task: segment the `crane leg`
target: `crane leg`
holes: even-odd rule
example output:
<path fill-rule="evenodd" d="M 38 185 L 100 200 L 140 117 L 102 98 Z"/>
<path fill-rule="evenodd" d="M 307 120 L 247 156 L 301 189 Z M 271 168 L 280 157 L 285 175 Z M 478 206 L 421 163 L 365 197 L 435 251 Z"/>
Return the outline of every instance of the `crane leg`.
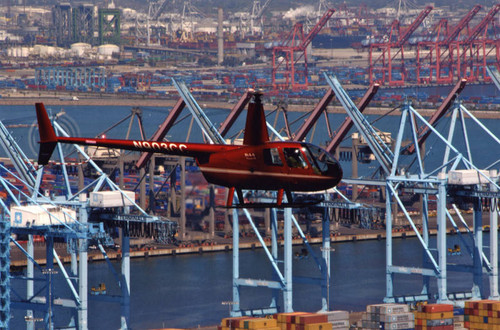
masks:
<path fill-rule="evenodd" d="M 230 187 L 228 193 L 226 206 L 229 207 L 231 207 L 233 203 L 234 194 L 235 190 L 235 187 Z"/>
<path fill-rule="evenodd" d="M 278 190 L 277 199 L 277 204 L 279 207 L 282 203 L 282 201 L 284 193 L 284 189 L 280 189 Z"/>

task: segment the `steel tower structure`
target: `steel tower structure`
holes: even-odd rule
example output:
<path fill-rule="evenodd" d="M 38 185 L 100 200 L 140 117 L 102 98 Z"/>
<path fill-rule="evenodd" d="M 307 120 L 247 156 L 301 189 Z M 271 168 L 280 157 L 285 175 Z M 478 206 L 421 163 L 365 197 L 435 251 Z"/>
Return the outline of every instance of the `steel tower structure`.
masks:
<path fill-rule="evenodd" d="M 88 43 L 94 46 L 95 42 L 94 34 L 96 30 L 95 23 L 94 6 L 89 4 L 82 4 L 77 7 L 74 7 L 72 13 L 73 14 L 72 21 L 73 25 L 72 28 L 73 42 L 81 42 Z"/>
<path fill-rule="evenodd" d="M 2 317 L 9 307 L 27 310 L 26 320 L 28 329 L 33 329 L 36 322 L 44 322 L 47 329 L 55 326 L 53 320 L 54 307 L 64 307 L 73 309 L 78 316 L 76 326 L 80 329 L 88 329 L 88 311 L 87 252 L 89 239 L 95 241 L 114 274 L 122 293 L 117 296 L 100 296 L 94 298 L 109 302 L 119 303 L 121 307 L 121 329 L 130 328 L 130 271 L 129 238 L 134 236 L 134 229 L 145 224 L 157 230 L 160 238 L 171 237 L 175 231 L 175 226 L 156 217 L 149 216 L 110 179 L 80 147 L 75 148 L 98 175 L 98 178 L 74 194 L 69 183 L 68 173 L 62 148 L 58 145 L 57 150 L 65 183 L 66 195 L 54 198 L 47 197 L 40 194 L 44 172 L 42 167 L 36 168 L 19 148 L 4 126 L 0 123 L 0 143 L 9 155 L 16 169 L 14 173 L 0 164 L 0 184 L 10 197 L 15 207 L 11 207 L 2 200 L 0 202 L 5 222 L 0 235 L 0 279 L 5 278 L 1 272 L 9 272 L 8 262 L 9 258 L 8 243 L 4 245 L 5 237 L 10 238 L 27 257 L 27 276 L 15 277 L 11 280 L 26 282 L 26 292 L 15 292 L 10 296 L 12 300 L 0 301 L 0 322 L 4 321 Z M 99 218 L 98 222 L 89 219 L 95 208 L 91 207 L 86 194 L 97 192 L 104 188 L 119 192 L 129 206 L 118 209 Z M 122 231 L 122 261 L 121 274 L 116 273 L 104 249 L 112 240 L 104 229 L 105 222 L 108 227 L 117 224 Z M 49 213 L 52 220 L 52 225 L 42 225 L 20 226 L 21 220 L 18 210 L 30 204 L 31 209 L 42 214 Z M 40 265 L 34 258 L 33 235 L 42 235 L 46 242 L 46 267 Z M 55 238 L 63 238 L 71 255 L 70 271 L 66 269 L 53 244 Z M 54 285 L 61 280 L 68 285 L 71 296 L 67 298 L 55 298 L 52 294 Z M 26 249 L 10 237 L 10 232 L 6 226 L 12 222 L 16 224 L 11 233 L 28 235 L 29 239 Z M 0 297 L 7 299 L 11 290 L 8 281 L 2 281 Z M 18 188 L 8 181 L 6 177 L 12 177 L 25 185 L 23 189 Z M 60 135 L 69 136 L 55 120 L 53 125 Z M 64 210 L 64 220 L 58 215 L 51 213 L 53 209 Z M 76 217 L 65 210 L 78 209 Z M 59 271 L 55 273 L 53 259 L 58 263 Z M 39 281 L 45 283 L 45 289 L 40 292 Z M 131 209 L 135 210 L 140 214 L 129 215 Z M 36 313 L 42 313 L 43 317 L 38 317 Z"/>
<path fill-rule="evenodd" d="M 362 134 L 385 173 L 385 181 L 371 183 L 385 186 L 386 190 L 386 302 L 412 302 L 435 299 L 441 303 L 453 301 L 457 304 L 468 298 L 481 299 L 482 285 L 482 275 L 488 275 L 490 283 L 489 299 L 499 299 L 498 288 L 498 208 L 490 208 L 490 256 L 485 255 L 482 230 L 482 200 L 487 199 L 491 205 L 497 205 L 499 193 L 498 173 L 491 169 L 499 160 L 489 166 L 485 172 L 474 165 L 464 117 L 468 116 L 491 138 L 494 145 L 500 147 L 500 139 L 493 134 L 478 120 L 454 97 L 448 97 L 440 110 L 440 114 L 431 118 L 433 122 L 426 121 L 408 102 L 401 108 L 402 114 L 394 151 L 388 149 L 376 132 L 349 98 L 336 78 L 326 75 L 327 81 L 340 99 L 343 106 L 358 130 Z M 393 212 L 395 204 L 403 211 L 405 218 L 415 233 L 423 249 L 423 262 L 421 266 L 395 265 L 392 254 L 393 248 L 392 242 L 393 238 L 392 228 L 395 218 Z M 402 160 L 402 155 L 408 152 L 408 148 L 402 146 L 406 127 L 410 127 L 411 144 L 415 146 L 422 146 L 422 140 L 431 132 L 446 146 L 442 165 L 430 171 L 425 170 L 422 155 L 424 150 L 417 150 L 415 154 L 418 173 L 411 174 Z M 446 260 L 449 250 L 447 239 L 447 218 L 453 232 L 457 233 L 469 256 L 471 264 L 453 265 Z M 423 290 L 416 294 L 406 293 L 395 295 L 395 274 L 421 275 L 423 280 Z M 422 217 L 422 232 L 417 227 L 414 218 L 410 215 L 400 197 L 401 193 L 421 194 L 423 200 Z M 448 271 L 469 272 L 473 278 L 470 292 L 449 292 L 447 287 Z M 430 239 L 429 218 L 428 214 L 430 195 L 436 196 L 437 204 L 437 237 L 435 245 Z M 434 127 L 441 115 L 451 107 L 452 115 L 448 137 L 444 137 Z M 455 204 L 472 201 L 474 211 L 473 228 L 469 227 Z M 463 125 L 461 132 L 466 146 L 466 154 L 462 153 L 452 144 L 457 120 Z M 471 183 L 459 184 L 453 177 L 461 173 L 472 173 L 475 178 Z M 430 278 L 435 278 L 437 283 L 437 293 L 435 298 L 430 291 Z M 455 221 L 446 207 L 446 202 L 451 202 L 459 220 Z M 469 242 L 464 239 L 459 230 L 459 223 L 464 227 L 469 237 Z M 473 172 L 460 172 L 460 167 Z M 463 89 L 460 83 L 454 89 Z M 423 124 L 422 128 L 418 129 L 418 122 Z"/>
<path fill-rule="evenodd" d="M 52 11 L 52 16 L 53 26 L 55 30 L 55 36 L 57 45 L 66 47 L 70 45 L 73 41 L 73 36 L 72 31 L 73 21 L 72 8 L 70 3 L 60 3 L 56 4 Z"/>
<path fill-rule="evenodd" d="M 98 13 L 99 45 L 107 44 L 121 44 L 121 29 L 120 10 L 118 9 L 99 8 Z"/>

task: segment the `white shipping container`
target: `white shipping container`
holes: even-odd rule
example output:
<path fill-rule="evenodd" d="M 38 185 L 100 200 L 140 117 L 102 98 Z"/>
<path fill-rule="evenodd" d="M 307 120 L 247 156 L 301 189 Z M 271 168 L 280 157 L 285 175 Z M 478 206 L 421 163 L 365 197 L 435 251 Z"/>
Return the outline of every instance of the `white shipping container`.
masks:
<path fill-rule="evenodd" d="M 400 304 L 394 304 L 389 303 L 385 304 L 376 304 L 368 305 L 367 308 L 367 312 L 374 314 L 390 314 L 401 313 L 405 313 L 409 312 L 409 308 L 408 305 Z"/>
<path fill-rule="evenodd" d="M 349 312 L 345 311 L 324 311 L 319 313 L 327 315 L 328 319 L 328 322 L 339 320 L 349 320 Z"/>
<path fill-rule="evenodd" d="M 31 227 L 48 226 L 59 226 L 64 224 L 62 223 L 68 224 L 76 220 L 76 214 L 75 210 L 46 204 L 39 206 L 35 205 L 21 206 L 15 206 L 11 207 L 11 227 L 23 227 L 27 228 Z"/>
<path fill-rule="evenodd" d="M 128 199 L 122 195 L 120 191 L 99 191 L 97 192 L 91 192 L 89 195 L 89 199 L 90 207 L 104 207 L 102 208 L 117 207 L 130 206 L 134 204 L 129 200 L 130 199 L 135 202 L 135 193 L 132 191 L 122 191 L 130 198 Z"/>
<path fill-rule="evenodd" d="M 457 185 L 471 185 L 483 183 L 488 183 L 487 177 L 489 177 L 486 170 L 475 171 L 477 170 L 453 170 L 448 173 L 448 184 Z M 480 171 L 483 175 L 479 174 Z M 482 176 L 486 174 L 486 177 Z"/>
<path fill-rule="evenodd" d="M 328 322 L 332 324 L 332 329 L 349 328 L 350 324 L 349 320 L 336 320 L 334 321 L 330 321 Z"/>
<path fill-rule="evenodd" d="M 406 313 L 388 314 L 380 314 L 380 322 L 388 322 L 386 323 L 393 322 L 401 322 L 414 321 L 414 314 L 410 312 Z"/>
<path fill-rule="evenodd" d="M 401 322 L 389 323 L 385 323 L 381 322 L 381 328 L 384 329 L 398 330 L 405 329 L 412 329 L 415 327 L 415 323 L 413 321 L 411 322 Z"/>
<path fill-rule="evenodd" d="M 390 314 L 405 313 L 409 312 L 409 307 L 408 305 L 400 304 L 388 304 L 380 306 L 378 313 L 383 314 Z"/>

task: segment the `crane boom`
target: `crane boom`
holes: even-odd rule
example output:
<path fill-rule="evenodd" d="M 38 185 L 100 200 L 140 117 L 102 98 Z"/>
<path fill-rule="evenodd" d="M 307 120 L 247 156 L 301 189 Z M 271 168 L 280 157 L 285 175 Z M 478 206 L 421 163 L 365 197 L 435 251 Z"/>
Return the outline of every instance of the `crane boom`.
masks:
<path fill-rule="evenodd" d="M 498 90 L 500 90 L 500 74 L 495 66 L 487 66 L 486 69 L 489 75 L 492 79 L 494 83 Z"/>
<path fill-rule="evenodd" d="M 352 101 L 335 76 L 328 75 L 327 73 L 324 73 L 325 79 L 335 93 L 336 97 L 341 103 L 358 131 L 367 143 L 383 169 L 387 174 L 391 173 L 394 158 L 394 154 L 390 148 L 382 139 L 374 128 L 361 113 L 357 107 Z"/>
<path fill-rule="evenodd" d="M 149 6 L 149 11 L 150 19 L 153 20 L 157 20 L 165 8 L 167 4 L 167 1 L 165 0 L 161 0 L 159 1 L 150 1 Z"/>
<path fill-rule="evenodd" d="M 493 7 L 478 25 L 476 25 L 470 35 L 463 44 L 471 44 L 486 27 L 493 19 L 496 14 L 500 11 L 500 3 L 493 6 Z"/>
<path fill-rule="evenodd" d="M 220 125 L 219 130 L 219 134 L 223 137 L 225 136 L 239 115 L 246 106 L 254 94 L 254 90 L 247 90 L 242 96 L 238 102 L 233 108 L 229 115 L 227 117 L 225 121 Z"/>
<path fill-rule="evenodd" d="M 450 108 L 455 101 L 458 96 L 463 90 L 466 84 L 467 80 L 465 79 L 461 79 L 455 85 L 441 105 L 431 117 L 428 122 L 429 125 L 435 126 L 439 120 L 443 117 Z M 417 133 L 418 139 L 418 145 L 419 147 L 423 144 L 432 131 L 428 128 L 430 127 L 425 125 L 419 129 Z M 414 144 L 410 144 L 403 152 L 405 154 L 413 154 L 416 149 Z"/>
<path fill-rule="evenodd" d="M 271 1 L 272 0 L 268 0 L 263 4 L 265 5 L 262 5 L 259 11 L 255 16 L 254 18 L 256 19 L 260 19 L 262 16 L 265 10 L 268 6 Z"/>
<path fill-rule="evenodd" d="M 303 41 L 299 47 L 302 50 L 306 48 L 311 42 L 312 40 L 319 32 L 335 12 L 335 9 L 331 8 L 325 12 L 325 13 L 318 22 L 311 30 L 307 36 L 305 37 Z"/>
<path fill-rule="evenodd" d="M 185 104 L 184 99 L 180 98 L 170 112 L 164 121 L 159 127 L 150 140 L 153 141 L 163 141 L 163 140 L 170 129 L 174 124 L 176 120 L 184 108 Z M 140 157 L 136 163 L 136 167 L 140 168 L 144 167 L 149 160 L 153 154 L 152 152 L 143 152 Z"/>
<path fill-rule="evenodd" d="M 335 95 L 332 89 L 330 88 L 313 110 L 308 118 L 304 123 L 299 129 L 295 135 L 294 140 L 298 141 L 302 141 L 316 122 L 321 114 L 326 109 L 328 105 Z"/>
<path fill-rule="evenodd" d="M 341 125 L 331 141 L 327 147 L 326 150 L 331 153 L 335 151 L 338 147 L 354 124 L 351 117 L 347 117 Z M 372 84 L 367 91 L 364 96 L 359 102 L 357 106 L 358 110 L 362 113 L 368 105 L 373 98 L 377 92 L 380 84 Z"/>
<path fill-rule="evenodd" d="M 398 41 L 395 46 L 396 47 L 400 48 L 401 47 L 407 42 L 410 37 L 418 28 L 433 9 L 433 6 L 429 6 L 431 5 L 425 7 L 415 20 L 404 32 L 400 37 Z"/>
<path fill-rule="evenodd" d="M 456 39 L 459 34 L 471 20 L 472 20 L 482 7 L 481 5 L 477 4 L 469 11 L 467 15 L 463 17 L 460 21 L 450 33 L 447 37 L 443 42 L 442 44 L 447 45 L 448 45 L 453 41 Z"/>

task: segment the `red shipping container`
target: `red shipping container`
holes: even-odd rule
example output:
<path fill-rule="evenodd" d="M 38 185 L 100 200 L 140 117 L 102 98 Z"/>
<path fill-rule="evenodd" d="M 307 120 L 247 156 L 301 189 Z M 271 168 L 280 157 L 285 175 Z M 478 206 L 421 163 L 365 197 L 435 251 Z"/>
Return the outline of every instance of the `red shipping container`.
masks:
<path fill-rule="evenodd" d="M 302 312 L 292 312 L 288 313 L 282 313 L 276 314 L 276 317 L 279 323 L 280 322 L 290 324 L 295 323 L 295 317 L 296 317 L 300 315 L 312 315 L 312 313 Z"/>
<path fill-rule="evenodd" d="M 312 313 L 301 312 L 297 312 L 299 313 L 293 313 L 295 314 L 291 316 L 290 323 L 293 324 L 299 324 L 299 316 L 312 315 L 316 315 Z"/>
<path fill-rule="evenodd" d="M 439 326 L 431 327 L 427 327 L 428 330 L 454 330 L 454 326 L 452 325 L 448 325 L 444 326 Z"/>
<path fill-rule="evenodd" d="M 326 315 L 316 314 L 312 314 L 310 315 L 305 315 L 297 316 L 296 315 L 294 324 L 299 324 L 303 325 L 308 324 L 323 323 L 328 322 L 328 316 Z"/>
<path fill-rule="evenodd" d="M 428 313 L 448 312 L 453 311 L 453 305 L 449 304 L 429 304 L 423 306 L 423 312 Z"/>

